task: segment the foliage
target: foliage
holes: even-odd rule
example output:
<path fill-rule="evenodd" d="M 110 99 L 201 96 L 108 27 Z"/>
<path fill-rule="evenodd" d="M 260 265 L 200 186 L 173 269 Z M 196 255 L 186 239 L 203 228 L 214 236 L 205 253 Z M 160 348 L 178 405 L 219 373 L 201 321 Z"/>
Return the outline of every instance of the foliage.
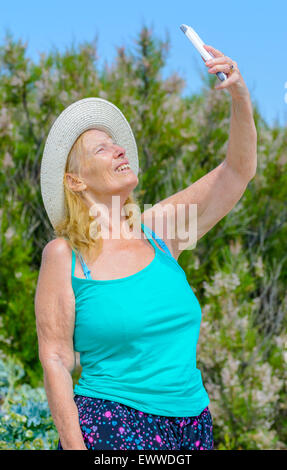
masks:
<path fill-rule="evenodd" d="M 140 162 L 139 181 L 136 195 L 144 211 L 144 204 L 153 204 L 190 185 L 219 164 L 226 156 L 230 119 L 230 95 L 213 89 L 217 77 L 202 75 L 202 88 L 198 94 L 182 97 L 185 82 L 176 72 L 163 80 L 161 73 L 168 57 L 169 39 L 160 42 L 149 28 L 143 27 L 136 41 L 134 50 L 118 47 L 115 62 L 98 69 L 97 40 L 68 48 L 62 53 L 56 50 L 41 55 L 37 64 L 26 56 L 27 45 L 8 34 L 0 48 L 0 264 L 0 349 L 22 363 L 24 370 L 17 375 L 18 388 L 13 380 L 16 366 L 9 365 L 1 390 L 6 399 L 2 446 L 27 445 L 54 448 L 54 432 L 46 406 L 42 384 L 42 370 L 38 356 L 33 302 L 43 246 L 52 238 L 52 228 L 45 213 L 40 191 L 39 177 L 41 157 L 46 137 L 53 122 L 63 109 L 76 100 L 91 96 L 99 96 L 115 103 L 124 113 L 131 125 L 137 141 Z M 286 448 L 287 422 L 284 401 L 286 386 L 286 303 L 287 260 L 284 248 L 287 235 L 287 128 L 269 127 L 263 120 L 255 103 L 252 103 L 258 138 L 258 166 L 256 176 L 250 181 L 244 194 L 233 210 L 200 240 L 194 250 L 185 250 L 179 260 L 202 306 L 202 325 L 198 348 L 198 363 L 211 399 L 210 407 L 214 418 L 215 446 L 220 449 Z M 28 413 L 36 417 L 28 424 L 20 421 Z M 25 437 L 28 431 L 33 431 L 33 437 Z"/>
<path fill-rule="evenodd" d="M 222 250 L 226 260 L 223 267 L 218 266 L 210 282 L 204 282 L 205 293 L 203 310 L 204 314 L 199 341 L 199 366 L 203 374 L 204 382 L 211 401 L 210 408 L 215 424 L 215 440 L 219 445 L 219 449 L 280 449 L 287 448 L 282 439 L 286 440 L 286 425 L 278 431 L 278 419 L 282 422 L 282 417 L 286 417 L 286 366 L 287 358 L 285 348 L 287 337 L 286 332 L 269 336 L 261 333 L 261 327 L 256 320 L 261 297 L 250 298 L 248 294 L 253 292 L 257 281 L 240 242 L 235 247 L 231 245 Z M 262 260 L 259 256 L 256 267 L 257 273 L 264 286 L 269 282 L 268 268 L 262 264 Z M 286 311 L 287 303 L 287 296 L 285 292 L 284 303 L 280 308 Z"/>
<path fill-rule="evenodd" d="M 57 449 L 58 434 L 52 419 L 48 405 L 46 394 L 43 387 L 32 388 L 28 383 L 20 385 L 17 383 L 25 374 L 22 364 L 14 358 L 2 355 L 0 362 L 0 447 L 3 450 L 42 450 Z"/>

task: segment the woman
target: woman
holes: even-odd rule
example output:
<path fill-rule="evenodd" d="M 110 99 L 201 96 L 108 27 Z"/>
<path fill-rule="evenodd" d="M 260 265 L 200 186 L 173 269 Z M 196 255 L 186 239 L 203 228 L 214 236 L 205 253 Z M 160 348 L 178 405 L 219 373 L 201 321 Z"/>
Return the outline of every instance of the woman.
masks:
<path fill-rule="evenodd" d="M 211 74 L 222 70 L 229 78 L 219 86 L 227 89 L 233 97 L 229 144 L 226 159 L 217 167 L 187 188 L 173 195 L 140 214 L 130 208 L 138 208 L 133 192 L 138 183 L 138 165 L 136 144 L 130 126 L 118 108 L 108 101 L 97 98 L 87 98 L 74 103 L 63 111 L 52 126 L 46 142 L 41 168 L 41 187 L 44 204 L 57 237 L 44 247 L 35 300 L 35 308 L 40 360 L 44 370 L 44 383 L 51 412 L 59 434 L 58 449 L 105 450 L 169 449 L 188 450 L 213 449 L 212 419 L 209 408 L 209 398 L 196 365 L 196 346 L 200 328 L 201 312 L 200 306 L 177 260 L 181 252 L 189 246 L 195 222 L 197 223 L 196 242 L 231 210 L 242 195 L 256 168 L 256 132 L 248 90 L 235 62 L 210 46 L 204 46 L 215 56 Z M 80 352 L 82 371 L 78 384 L 73 388 L 71 373 L 75 366 L 75 350 Z M 190 204 L 197 204 L 197 220 L 191 220 Z M 179 235 L 185 231 L 190 235 L 188 242 L 182 242 Z M 160 226 L 161 237 L 151 229 Z M 183 205 L 185 218 L 180 216 L 180 209 Z M 175 230 L 175 237 L 168 236 Z"/>

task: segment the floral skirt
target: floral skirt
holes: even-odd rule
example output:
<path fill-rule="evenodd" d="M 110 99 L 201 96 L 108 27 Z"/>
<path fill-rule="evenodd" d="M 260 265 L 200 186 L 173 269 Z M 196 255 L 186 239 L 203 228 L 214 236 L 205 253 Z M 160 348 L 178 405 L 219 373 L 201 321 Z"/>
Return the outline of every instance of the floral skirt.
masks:
<path fill-rule="evenodd" d="M 87 397 L 80 395 L 75 395 L 74 400 L 77 406 L 79 415 L 79 421 L 85 445 L 90 450 L 213 450 L 213 430 L 211 414 L 207 406 L 199 416 L 181 417 L 162 416 L 143 412 L 123 404 L 105 399 Z M 57 450 L 64 450 L 59 439 Z"/>

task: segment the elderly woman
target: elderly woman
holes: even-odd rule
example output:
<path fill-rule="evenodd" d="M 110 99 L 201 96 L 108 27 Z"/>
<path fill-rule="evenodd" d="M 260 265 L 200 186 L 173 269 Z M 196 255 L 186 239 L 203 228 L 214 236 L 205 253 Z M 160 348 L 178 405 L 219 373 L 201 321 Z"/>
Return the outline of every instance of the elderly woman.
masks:
<path fill-rule="evenodd" d="M 196 347 L 200 328 L 201 314 L 200 305 L 177 259 L 182 251 L 190 246 L 190 240 L 197 241 L 231 210 L 243 194 L 249 181 L 254 177 L 256 169 L 256 145 L 257 139 L 249 93 L 235 62 L 210 46 L 204 46 L 214 54 L 213 64 L 207 64 L 210 73 L 226 72 L 228 79 L 220 84 L 219 89 L 227 89 L 232 98 L 232 109 L 229 142 L 226 158 L 220 165 L 191 185 L 140 214 L 133 192 L 138 183 L 138 161 L 136 143 L 129 124 L 119 109 L 108 101 L 98 98 L 87 98 L 74 103 L 64 110 L 54 123 L 47 138 L 41 166 L 41 189 L 45 208 L 57 236 L 44 247 L 35 300 L 35 308 L 40 360 L 43 367 L 45 388 L 51 413 L 59 434 L 58 449 L 127 450 L 137 449 L 186 450 L 213 449 L 212 419 L 209 408 L 209 398 L 203 384 L 200 371 L 196 366 Z M 80 352 L 81 376 L 74 388 L 71 374 L 75 366 L 75 351 Z M 195 205 L 197 209 L 196 219 L 189 209 Z M 181 241 L 181 233 L 188 233 L 188 241 Z M 195 223 L 197 228 L 194 240 L 193 234 Z"/>

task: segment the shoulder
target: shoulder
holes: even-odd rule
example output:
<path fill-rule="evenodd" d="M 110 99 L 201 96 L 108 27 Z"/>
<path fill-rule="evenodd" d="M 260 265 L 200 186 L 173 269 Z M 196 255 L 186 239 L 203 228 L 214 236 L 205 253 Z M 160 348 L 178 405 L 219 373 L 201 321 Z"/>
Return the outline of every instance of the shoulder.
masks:
<path fill-rule="evenodd" d="M 43 256 L 47 257 L 53 257 L 58 255 L 67 256 L 71 256 L 71 247 L 69 243 L 66 239 L 62 238 L 57 238 L 52 240 L 51 240 L 45 245 L 43 250 L 42 252 Z"/>
<path fill-rule="evenodd" d="M 52 296 L 60 298 L 64 301 L 70 302 L 73 297 L 71 282 L 71 253 L 72 251 L 68 241 L 62 238 L 58 238 L 49 241 L 44 247 L 42 251 L 42 256 L 37 289 L 37 295 L 42 292 L 48 292 L 51 300 Z"/>
<path fill-rule="evenodd" d="M 63 267 L 64 271 L 67 266 L 71 261 L 72 255 L 72 251 L 71 247 L 69 243 L 66 239 L 62 238 L 57 238 L 49 241 L 44 247 L 42 254 L 42 263 L 56 266 L 59 270 Z"/>

